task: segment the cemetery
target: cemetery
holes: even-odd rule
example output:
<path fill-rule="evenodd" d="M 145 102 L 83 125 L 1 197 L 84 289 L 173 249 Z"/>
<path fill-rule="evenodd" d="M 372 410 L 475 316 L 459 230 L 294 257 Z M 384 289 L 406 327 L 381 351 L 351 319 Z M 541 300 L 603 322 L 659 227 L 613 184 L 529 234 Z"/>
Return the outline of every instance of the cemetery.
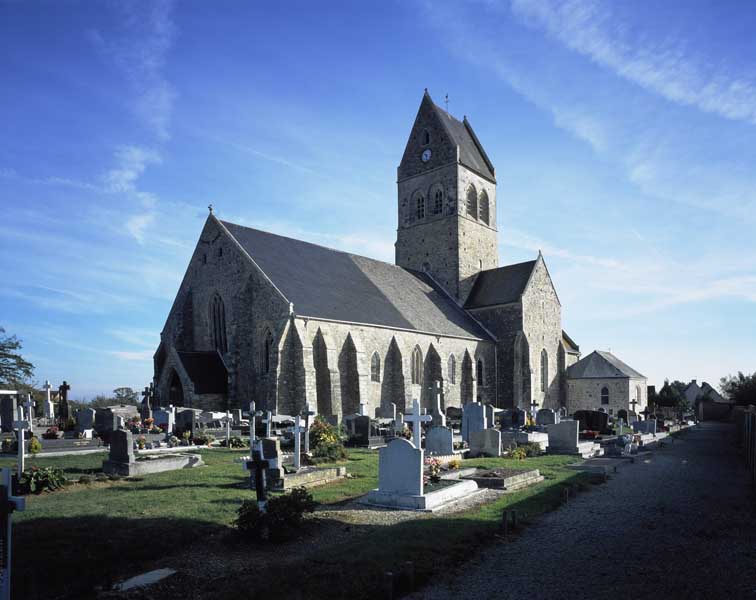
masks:
<path fill-rule="evenodd" d="M 307 557 L 293 549 L 297 539 L 330 549 L 317 568 L 330 570 L 347 592 L 363 585 L 381 585 L 386 571 L 399 572 L 404 560 L 412 563 L 414 587 L 446 563 L 436 557 L 436 537 L 452 553 L 477 539 L 488 539 L 502 528 L 502 518 L 519 518 L 520 525 L 562 505 L 568 495 L 602 482 L 623 458 L 639 454 L 660 439 L 656 421 L 636 420 L 631 427 L 600 412 L 583 411 L 574 418 L 555 410 L 504 410 L 476 402 L 443 411 L 438 392 L 432 410 L 422 409 L 417 399 L 404 415 L 392 408 L 389 416 L 372 418 L 358 412 L 337 425 L 306 406 L 299 415 L 275 415 L 250 403 L 248 410 L 218 413 L 180 407 L 151 405 L 148 388 L 141 409 L 121 406 L 75 411 L 73 431 L 92 431 L 92 436 L 71 438 L 72 442 L 98 443 L 87 451 L 66 443 L 65 436 L 47 434 L 55 424 L 33 416 L 31 403 L 14 398 L 16 416 L 10 434 L 26 442 L 0 460 L 2 467 L 35 469 L 35 488 L 28 490 L 27 510 L 15 514 L 18 561 L 29 551 L 50 552 L 84 545 L 91 562 L 76 590 L 121 589 L 134 593 L 130 579 L 153 581 L 149 586 L 180 590 L 183 583 L 171 576 L 153 577 L 144 567 L 156 567 L 160 573 L 179 573 L 198 536 L 212 540 L 204 551 L 224 557 L 250 554 L 266 565 L 265 545 L 282 544 L 287 550 L 282 563 L 263 567 L 304 569 Z M 47 582 L 23 577 L 23 567 L 13 587 L 34 595 L 64 583 L 54 577 Z M 375 564 L 360 581 L 344 582 L 343 569 L 359 557 L 372 556 Z M 123 555 L 87 532 L 104 527 L 120 532 L 107 538 L 130 549 Z M 278 518 L 280 499 L 301 497 L 305 511 Z M 241 577 L 224 584 L 223 592 L 248 591 L 261 583 Z M 44 532 L 49 523 L 61 531 L 64 542 L 48 541 Z M 305 568 L 304 577 L 316 598 L 319 580 Z M 41 431 L 43 450 L 31 453 L 31 445 Z M 150 543 L 142 550 L 137 540 L 149 530 Z M 398 592 L 405 584 L 400 579 L 391 584 Z M 366 534 L 371 541 L 366 550 L 363 539 Z"/>

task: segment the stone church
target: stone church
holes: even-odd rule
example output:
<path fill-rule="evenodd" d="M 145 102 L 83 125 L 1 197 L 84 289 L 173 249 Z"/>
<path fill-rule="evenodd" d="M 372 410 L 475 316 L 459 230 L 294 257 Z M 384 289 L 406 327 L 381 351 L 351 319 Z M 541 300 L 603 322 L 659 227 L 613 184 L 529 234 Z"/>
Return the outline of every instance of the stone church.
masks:
<path fill-rule="evenodd" d="M 389 416 L 392 402 L 404 413 L 416 397 L 425 408 L 431 405 L 434 381 L 442 382 L 442 406 L 458 406 L 476 400 L 502 407 L 559 407 L 566 404 L 566 369 L 580 359 L 579 348 L 562 330 L 560 301 L 542 254 L 527 263 L 499 266 L 495 169 L 467 118 L 459 121 L 435 104 L 425 92 L 398 169 L 396 265 L 222 221 L 210 212 L 166 322 L 154 360 L 154 382 L 159 403 L 218 409 L 248 406 L 249 400 L 280 414 L 297 414 L 307 402 L 320 414 L 341 416 L 359 412 L 361 403 L 370 416 Z"/>

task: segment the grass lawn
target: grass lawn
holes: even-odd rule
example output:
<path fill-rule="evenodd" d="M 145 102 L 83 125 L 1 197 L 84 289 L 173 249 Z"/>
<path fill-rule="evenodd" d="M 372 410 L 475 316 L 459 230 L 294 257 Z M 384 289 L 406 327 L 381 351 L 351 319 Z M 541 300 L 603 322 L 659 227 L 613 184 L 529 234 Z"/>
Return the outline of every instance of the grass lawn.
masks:
<path fill-rule="evenodd" d="M 223 450 L 202 450 L 207 467 L 149 475 L 135 480 L 73 485 L 60 492 L 27 497 L 27 512 L 14 514 L 14 589 L 17 597 L 62 596 L 85 598 L 94 585 L 106 585 L 120 578 L 150 569 L 155 560 L 184 551 L 187 547 L 225 538 L 242 500 L 254 497 L 240 464 L 232 462 L 245 451 Z M 424 581 L 436 570 L 449 568 L 470 554 L 470 548 L 496 533 L 503 507 L 516 508 L 531 517 L 556 507 L 562 500 L 562 485 L 586 484 L 591 476 L 564 468 L 574 457 L 545 456 L 518 462 L 506 459 L 475 459 L 463 462 L 465 466 L 539 468 L 546 481 L 479 508 L 445 517 L 429 517 L 396 525 L 371 528 L 369 545 L 364 539 L 344 542 L 317 556 L 311 556 L 296 569 L 297 579 L 277 574 L 277 592 L 283 594 L 306 579 L 313 594 L 362 596 L 360 591 L 376 585 L 385 571 L 398 569 L 406 560 L 414 560 L 417 580 Z M 333 505 L 361 495 L 377 486 L 377 451 L 350 450 L 347 468 L 353 477 L 311 490 L 316 501 Z M 99 472 L 104 455 L 91 455 L 29 459 L 27 465 L 60 467 L 71 477 Z M 214 585 L 215 597 L 247 596 L 267 581 L 258 572 L 240 573 Z M 48 565 L 45 578 L 35 577 L 41 560 Z M 15 465 L 11 458 L 2 458 L 0 466 Z"/>

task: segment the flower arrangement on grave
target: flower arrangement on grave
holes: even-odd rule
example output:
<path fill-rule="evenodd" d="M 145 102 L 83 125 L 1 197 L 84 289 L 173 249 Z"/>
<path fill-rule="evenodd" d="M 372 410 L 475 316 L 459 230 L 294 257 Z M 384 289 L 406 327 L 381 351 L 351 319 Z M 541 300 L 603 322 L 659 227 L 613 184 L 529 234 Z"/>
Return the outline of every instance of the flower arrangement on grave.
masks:
<path fill-rule="evenodd" d="M 456 450 L 463 450 L 467 448 L 468 446 L 467 442 L 463 441 L 453 442 L 453 449 Z"/>
<path fill-rule="evenodd" d="M 410 440 L 412 439 L 412 433 L 410 429 L 407 425 L 404 425 L 402 430 L 400 434 L 399 432 L 399 437 L 401 437 L 405 439 Z"/>
<path fill-rule="evenodd" d="M 142 421 L 142 425 L 148 432 L 153 428 L 154 422 L 154 418 L 150 417 L 148 417 Z"/>
<path fill-rule="evenodd" d="M 430 483 L 436 483 L 440 481 L 441 467 L 440 461 L 436 458 L 431 457 L 425 459 L 425 464 L 427 468 L 428 476 Z"/>
<path fill-rule="evenodd" d="M 60 436 L 60 432 L 58 426 L 52 426 L 45 431 L 42 435 L 42 439 L 51 440 L 58 439 Z"/>
<path fill-rule="evenodd" d="M 138 416 L 133 416 L 126 422 L 125 427 L 133 433 L 141 433 L 141 418 Z"/>
<path fill-rule="evenodd" d="M 338 427 L 332 425 L 319 415 L 315 417 L 310 428 L 310 441 L 312 454 L 315 462 L 335 462 L 341 460 L 345 460 L 347 457 L 343 442 L 343 437 Z"/>
<path fill-rule="evenodd" d="M 28 451 L 31 455 L 35 455 L 42 451 L 42 445 L 39 439 L 35 435 L 29 440 L 28 447 Z"/>
<path fill-rule="evenodd" d="M 187 430 L 182 433 L 182 440 L 181 445 L 186 446 L 190 445 L 190 441 L 192 437 L 191 430 Z"/>
<path fill-rule="evenodd" d="M 450 470 L 457 470 L 461 468 L 462 464 L 461 460 L 454 458 L 447 463 L 447 468 Z"/>
<path fill-rule="evenodd" d="M 526 448 L 522 447 L 515 447 L 510 450 L 509 455 L 510 458 L 516 460 L 524 460 L 527 456 L 527 452 Z"/>
<path fill-rule="evenodd" d="M 145 436 L 142 435 L 140 436 L 134 440 L 134 442 L 138 449 L 143 450 L 141 449 L 145 449 L 146 445 L 146 440 Z"/>
<path fill-rule="evenodd" d="M 179 446 L 181 442 L 178 437 L 174 435 L 169 438 L 168 442 L 168 446 L 171 447 L 175 447 Z"/>
<path fill-rule="evenodd" d="M 153 425 L 150 430 L 150 433 L 154 434 L 158 434 L 163 433 L 163 429 L 157 426 L 155 426 Z"/>

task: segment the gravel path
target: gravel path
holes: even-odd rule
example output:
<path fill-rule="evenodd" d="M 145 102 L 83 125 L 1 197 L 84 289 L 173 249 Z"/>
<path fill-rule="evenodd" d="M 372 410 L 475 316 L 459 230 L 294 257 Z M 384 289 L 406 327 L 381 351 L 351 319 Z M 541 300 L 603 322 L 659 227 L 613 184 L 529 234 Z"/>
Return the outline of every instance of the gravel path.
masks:
<path fill-rule="evenodd" d="M 516 538 L 490 547 L 473 563 L 464 564 L 460 571 L 412 596 L 416 599 L 475 598 L 615 598 L 756 598 L 756 506 L 750 480 L 733 445 L 735 435 L 732 425 L 708 422 L 686 432 L 684 437 L 652 453 L 647 459 L 625 466 L 607 483 L 579 496 L 567 505 L 537 521 Z"/>

